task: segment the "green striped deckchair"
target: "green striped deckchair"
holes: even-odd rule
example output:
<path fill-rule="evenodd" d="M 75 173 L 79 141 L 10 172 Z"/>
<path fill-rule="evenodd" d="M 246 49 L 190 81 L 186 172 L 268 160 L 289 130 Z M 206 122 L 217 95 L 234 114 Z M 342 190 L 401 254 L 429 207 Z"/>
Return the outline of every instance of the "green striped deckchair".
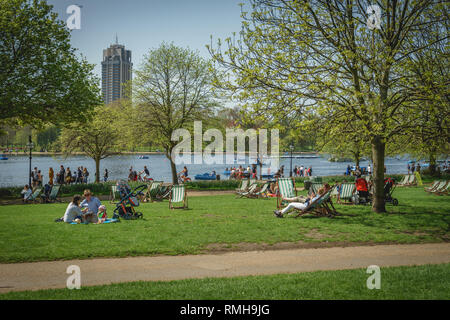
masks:
<path fill-rule="evenodd" d="M 417 184 L 417 180 L 415 174 L 411 174 L 413 175 L 410 175 L 409 180 L 407 184 L 407 186 L 412 186 Z"/>
<path fill-rule="evenodd" d="M 342 183 L 341 185 L 339 194 L 338 199 L 338 203 L 343 204 L 350 204 L 352 196 L 355 191 L 355 184 L 351 183 Z"/>
<path fill-rule="evenodd" d="M 318 190 L 324 185 L 321 183 L 312 183 L 310 186 L 309 193 L 310 195 L 313 191 L 315 193 L 313 194 L 317 194 Z"/>
<path fill-rule="evenodd" d="M 408 174 L 409 175 L 405 175 L 403 178 L 397 185 L 403 186 L 407 185 L 406 184 L 409 180 L 410 175 Z"/>
<path fill-rule="evenodd" d="M 250 184 L 250 185 L 247 191 L 242 192 L 238 192 L 238 197 L 236 198 L 248 197 L 250 195 L 255 193 L 258 185 L 255 181 L 254 183 Z"/>
<path fill-rule="evenodd" d="M 431 190 L 427 191 L 428 190 L 424 190 L 430 193 L 432 193 L 441 189 L 446 185 L 446 181 L 444 179 L 443 181 L 439 181 L 437 185 Z"/>
<path fill-rule="evenodd" d="M 282 206 L 283 199 L 288 198 L 296 197 L 297 195 L 297 191 L 295 187 L 295 182 L 293 178 L 278 178 L 277 181 L 278 190 L 277 193 L 277 207 L 279 210 Z"/>
<path fill-rule="evenodd" d="M 442 186 L 438 188 L 435 188 L 437 189 L 431 192 L 434 194 L 441 195 L 448 194 L 448 191 L 450 187 L 450 183 L 447 181 L 442 181 L 444 182 Z"/>
<path fill-rule="evenodd" d="M 430 187 L 426 187 L 425 186 L 424 191 L 428 192 L 432 192 L 430 191 L 437 189 L 435 188 L 439 185 L 440 181 L 439 180 L 435 180 Z"/>
<path fill-rule="evenodd" d="M 184 209 L 188 208 L 188 202 L 185 187 L 182 183 L 182 185 L 174 185 L 171 189 L 169 201 L 169 208 L 172 209 Z M 182 201 L 183 205 L 184 206 L 179 207 L 175 207 L 174 208 L 173 203 L 181 203 Z"/>
<path fill-rule="evenodd" d="M 148 187 L 147 191 L 145 196 L 148 201 L 153 202 L 159 200 L 158 195 L 160 191 L 161 187 L 163 183 L 162 181 L 153 181 Z"/>
<path fill-rule="evenodd" d="M 240 187 L 235 190 L 237 194 L 244 192 L 248 191 L 247 190 L 247 188 L 249 184 L 249 180 L 247 179 L 243 179 L 241 182 L 241 183 Z"/>
<path fill-rule="evenodd" d="M 53 185 L 48 199 L 49 202 L 57 202 L 55 201 L 61 202 L 58 198 L 58 197 L 60 190 L 61 186 L 59 185 Z"/>
<path fill-rule="evenodd" d="M 37 199 L 42 191 L 42 188 L 37 188 L 31 195 L 28 199 L 25 200 L 25 202 L 36 202 L 37 200 Z"/>
<path fill-rule="evenodd" d="M 246 195 L 244 196 L 251 198 L 267 198 L 267 190 L 271 183 L 267 182 L 265 183 L 264 183 L 260 190 L 257 192 L 253 192 Z"/>
<path fill-rule="evenodd" d="M 295 216 L 296 218 L 307 213 L 312 213 L 319 216 L 326 216 L 331 217 L 338 214 L 332 203 L 331 198 L 332 193 L 335 186 L 333 186 L 330 190 L 320 197 L 313 202 L 309 203 L 308 207 L 302 210 L 296 210 L 300 212 Z M 330 207 L 331 205 L 332 209 Z"/>

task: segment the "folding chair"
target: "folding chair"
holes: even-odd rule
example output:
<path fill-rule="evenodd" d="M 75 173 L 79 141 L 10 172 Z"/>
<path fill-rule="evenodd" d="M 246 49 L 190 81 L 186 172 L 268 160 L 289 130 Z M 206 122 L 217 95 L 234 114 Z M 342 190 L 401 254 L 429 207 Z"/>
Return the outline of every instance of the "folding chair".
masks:
<path fill-rule="evenodd" d="M 247 191 L 247 188 L 249 184 L 249 179 L 243 179 L 241 182 L 241 183 L 240 187 L 235 190 L 237 194 L 239 194 Z"/>
<path fill-rule="evenodd" d="M 158 195 L 160 191 L 160 189 L 163 183 L 162 181 L 153 181 L 149 186 L 145 195 L 145 197 L 148 201 L 153 202 L 159 200 Z"/>
<path fill-rule="evenodd" d="M 248 197 L 252 194 L 256 192 L 256 189 L 258 185 L 256 182 L 250 185 L 247 191 L 243 192 L 239 192 L 237 198 Z"/>
<path fill-rule="evenodd" d="M 432 192 L 433 194 L 440 195 L 448 195 L 449 193 L 450 186 L 450 182 L 448 181 L 443 181 L 445 182 L 443 186 L 439 188 Z"/>
<path fill-rule="evenodd" d="M 249 198 L 267 198 L 267 194 L 270 184 L 271 183 L 267 182 L 263 184 L 263 185 L 259 191 L 250 193 L 246 195 L 245 196 Z"/>
<path fill-rule="evenodd" d="M 308 214 L 306 213 L 311 213 L 317 216 L 326 216 L 330 217 L 334 216 L 338 214 L 332 203 L 331 199 L 331 195 L 333 190 L 335 186 L 333 186 L 330 190 L 318 198 L 314 201 L 308 204 L 308 205 L 304 210 L 294 209 L 299 212 L 295 217 L 296 218 L 303 215 Z M 332 208 L 331 210 L 330 205 Z"/>
<path fill-rule="evenodd" d="M 338 203 L 343 204 L 351 204 L 351 201 L 350 201 L 355 191 L 355 184 L 351 183 L 342 183 L 340 187 L 340 191 L 338 197 Z"/>
<path fill-rule="evenodd" d="M 29 198 L 25 200 L 25 203 L 31 202 L 35 203 L 40 195 L 42 191 L 42 188 L 37 188 L 31 195 Z"/>
<path fill-rule="evenodd" d="M 297 191 L 295 187 L 295 180 L 292 178 L 278 178 L 277 181 L 278 190 L 277 195 L 277 209 L 281 208 L 283 203 L 283 199 L 296 197 L 297 195 Z"/>
<path fill-rule="evenodd" d="M 60 185 L 53 185 L 48 199 L 49 202 L 62 202 L 58 198 L 61 187 Z"/>
<path fill-rule="evenodd" d="M 436 188 L 440 183 L 440 181 L 439 180 L 435 180 L 430 187 L 426 187 L 425 186 L 424 191 L 429 192 L 431 192 L 436 189 Z"/>
<path fill-rule="evenodd" d="M 169 208 L 172 209 L 184 209 L 188 208 L 188 202 L 187 197 L 186 190 L 184 185 L 173 185 L 170 192 L 169 204 Z M 183 206 L 179 207 L 175 207 L 174 208 L 173 203 L 178 203 L 182 202 Z"/>

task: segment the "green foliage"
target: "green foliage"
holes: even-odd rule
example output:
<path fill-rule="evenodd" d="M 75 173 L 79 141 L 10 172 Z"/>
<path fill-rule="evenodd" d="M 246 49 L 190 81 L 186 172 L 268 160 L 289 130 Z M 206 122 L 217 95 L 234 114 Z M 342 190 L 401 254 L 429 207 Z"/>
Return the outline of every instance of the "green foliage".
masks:
<path fill-rule="evenodd" d="M 0 121 L 16 124 L 28 124 L 34 127 L 38 127 L 46 123 L 66 124 L 85 117 L 87 110 L 100 103 L 98 81 L 92 73 L 93 67 L 87 63 L 85 59 L 79 59 L 70 45 L 70 34 L 63 21 L 57 19 L 57 14 L 52 11 L 52 6 L 41 0 L 30 1 L 24 0 L 0 0 L 0 88 Z"/>

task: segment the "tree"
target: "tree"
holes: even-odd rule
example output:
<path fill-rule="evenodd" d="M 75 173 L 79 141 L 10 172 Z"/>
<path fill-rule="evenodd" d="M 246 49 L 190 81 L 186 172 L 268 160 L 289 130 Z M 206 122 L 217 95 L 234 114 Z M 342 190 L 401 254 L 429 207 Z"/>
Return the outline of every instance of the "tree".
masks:
<path fill-rule="evenodd" d="M 115 120 L 120 116 L 110 106 L 97 106 L 89 120 L 84 122 L 75 123 L 63 128 L 60 139 L 62 150 L 67 156 L 75 152 L 83 152 L 95 161 L 96 173 L 95 182 L 100 183 L 100 161 L 114 154 L 114 148 L 116 145 L 120 132 L 114 124 Z"/>
<path fill-rule="evenodd" d="M 163 43 L 158 49 L 152 50 L 146 55 L 143 65 L 136 73 L 132 86 L 133 94 L 134 116 L 133 123 L 140 129 L 140 140 L 151 140 L 164 149 L 166 157 L 170 160 L 173 184 L 178 183 L 176 165 L 172 156 L 172 152 L 177 143 L 172 140 L 172 134 L 178 129 L 186 129 L 192 126 L 193 121 L 205 119 L 211 115 L 213 109 L 218 106 L 217 96 L 211 84 L 215 71 L 211 63 L 199 57 L 198 53 L 169 44 Z"/>
<path fill-rule="evenodd" d="M 30 125 L 36 128 L 44 123 L 64 124 L 83 117 L 85 112 L 101 102 L 98 87 L 98 79 L 93 76 L 93 66 L 89 65 L 84 59 L 78 59 L 70 44 L 70 32 L 65 26 L 63 21 L 57 19 L 57 15 L 45 1 L 39 0 L 30 1 L 24 0 L 0 0 L 0 122 L 6 122 L 10 124 Z"/>
<path fill-rule="evenodd" d="M 267 112 L 280 119 L 291 113 L 315 113 L 330 120 L 330 124 L 343 118 L 362 123 L 358 131 L 369 138 L 374 166 L 374 192 L 373 211 L 385 212 L 384 191 L 384 161 L 386 144 L 390 139 L 411 129 L 411 124 L 404 121 L 414 108 L 412 102 L 415 98 L 400 83 L 406 73 L 411 67 L 410 60 L 414 53 L 426 50 L 435 42 L 444 42 L 449 36 L 446 28 L 433 39 L 426 39 L 422 42 L 415 41 L 430 27 L 445 24 L 446 18 L 443 12 L 448 12 L 448 5 L 443 1 L 376 1 L 381 12 L 380 16 L 368 9 L 373 3 L 369 1 L 359 1 L 253 0 L 250 18 L 243 12 L 243 28 L 238 41 L 227 39 L 227 50 L 222 52 L 220 40 L 216 48 L 208 47 L 215 61 L 233 72 L 232 80 L 216 79 L 216 85 L 232 90 L 236 97 L 259 102 L 249 106 L 256 112 Z M 283 94 L 292 98 L 293 104 L 280 104 L 278 97 Z"/>

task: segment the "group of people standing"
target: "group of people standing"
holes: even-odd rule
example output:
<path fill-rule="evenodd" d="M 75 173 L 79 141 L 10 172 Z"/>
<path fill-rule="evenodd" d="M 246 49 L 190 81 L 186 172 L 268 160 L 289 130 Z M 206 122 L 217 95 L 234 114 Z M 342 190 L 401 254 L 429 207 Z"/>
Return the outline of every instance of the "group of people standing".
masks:
<path fill-rule="evenodd" d="M 408 174 L 414 174 L 415 170 L 416 171 L 420 173 L 421 167 L 419 162 L 415 164 L 413 162 L 411 165 L 409 162 L 407 166 Z"/>
<path fill-rule="evenodd" d="M 310 166 L 307 168 L 302 165 L 298 166 L 300 167 L 296 166 L 294 167 L 293 171 L 293 175 L 296 177 L 301 177 L 312 176 L 312 166 Z"/>
<path fill-rule="evenodd" d="M 56 183 L 59 184 L 86 183 L 88 183 L 89 173 L 86 167 L 81 166 L 72 172 L 69 166 L 65 169 L 61 164 L 59 172 L 56 173 L 56 177 L 54 171 L 52 167 L 49 168 L 49 184 L 52 185 L 54 184 L 54 179 L 56 178 Z"/>
<path fill-rule="evenodd" d="M 226 168 L 225 171 L 230 171 L 230 179 L 237 179 L 252 178 L 256 178 L 257 174 L 257 169 L 256 165 L 252 165 L 252 167 L 249 166 L 245 169 L 241 164 L 238 168 L 234 167 L 230 168 L 231 169 Z"/>

